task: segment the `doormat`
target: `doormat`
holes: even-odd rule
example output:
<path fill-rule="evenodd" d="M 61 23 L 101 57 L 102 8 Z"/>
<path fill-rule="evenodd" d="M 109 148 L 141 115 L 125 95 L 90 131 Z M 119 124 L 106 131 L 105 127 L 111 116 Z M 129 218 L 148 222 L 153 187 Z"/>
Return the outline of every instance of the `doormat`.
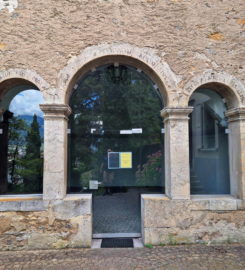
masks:
<path fill-rule="evenodd" d="M 101 248 L 132 248 L 134 247 L 133 243 L 133 239 L 129 238 L 104 238 L 103 240 L 102 238 Z"/>

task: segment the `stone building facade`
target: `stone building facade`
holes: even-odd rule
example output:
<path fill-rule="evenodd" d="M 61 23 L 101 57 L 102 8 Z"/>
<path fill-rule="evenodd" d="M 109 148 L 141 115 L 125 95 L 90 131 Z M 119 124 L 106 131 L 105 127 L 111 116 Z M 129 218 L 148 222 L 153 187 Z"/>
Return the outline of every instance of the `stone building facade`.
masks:
<path fill-rule="evenodd" d="M 77 80 L 85 73 L 97 67 L 111 63 L 118 63 L 131 66 L 141 70 L 156 83 L 164 101 L 164 107 L 161 112 L 165 128 L 165 194 L 141 194 L 141 233 L 145 244 L 173 243 L 228 242 L 245 242 L 245 90 L 244 71 L 245 53 L 245 4 L 243 0 L 232 1 L 164 0 L 62 0 L 56 1 L 48 0 L 37 3 L 29 0 L 0 0 L 0 105 L 7 97 L 12 99 L 11 90 L 16 86 L 24 83 L 31 89 L 39 89 L 46 103 L 39 105 L 44 113 L 44 149 L 43 194 L 33 195 L 0 195 L 0 246 L 2 250 L 16 249 L 80 247 L 90 247 L 92 239 L 92 194 L 67 194 L 67 139 L 68 119 L 71 112 L 69 100 Z M 226 114 L 228 122 L 230 180 L 230 194 L 222 195 L 218 194 L 194 195 L 190 192 L 189 127 L 189 117 L 193 109 L 189 104 L 190 97 L 200 87 L 208 88 L 219 94 L 226 102 L 228 108 Z"/>

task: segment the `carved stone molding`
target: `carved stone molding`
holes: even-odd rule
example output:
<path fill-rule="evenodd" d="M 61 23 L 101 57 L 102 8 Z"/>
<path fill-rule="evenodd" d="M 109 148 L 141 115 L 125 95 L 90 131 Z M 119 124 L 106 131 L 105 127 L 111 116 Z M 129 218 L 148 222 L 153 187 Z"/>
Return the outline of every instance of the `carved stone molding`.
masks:
<path fill-rule="evenodd" d="M 229 122 L 241 121 L 241 120 L 245 121 L 245 107 L 241 107 L 243 108 L 235 108 L 227 111 L 225 114 L 228 119 L 228 123 Z"/>
<path fill-rule="evenodd" d="M 164 120 L 165 123 L 165 121 L 174 120 L 187 120 L 189 119 L 188 115 L 193 111 L 193 107 L 187 107 L 183 108 L 165 108 L 162 110 L 161 111 L 161 116 Z"/>
<path fill-rule="evenodd" d="M 0 71 L 0 83 L 6 80 L 11 79 L 19 78 L 20 79 L 24 79 L 31 82 L 39 88 L 40 91 L 47 91 L 50 87 L 50 85 L 39 75 L 34 71 L 26 69 L 14 68 L 16 69 L 11 69 Z"/>
<path fill-rule="evenodd" d="M 174 73 L 168 63 L 158 56 L 154 50 L 149 48 L 140 48 L 127 43 L 101 44 L 94 46 L 89 47 L 82 51 L 80 55 L 72 57 L 67 65 L 60 72 L 58 77 L 58 81 L 57 88 L 60 89 L 62 95 L 61 100 L 66 103 L 70 93 L 71 89 L 70 89 L 73 79 L 80 70 L 87 65 L 92 62 L 107 57 L 123 57 L 127 57 L 131 60 L 132 64 L 138 62 L 152 70 L 161 83 L 165 87 L 166 103 L 167 104 L 168 97 L 167 99 L 168 92 L 177 92 L 178 87 L 178 83 L 181 81 L 182 77 Z"/>
<path fill-rule="evenodd" d="M 212 70 L 207 70 L 202 73 L 196 75 L 189 80 L 185 85 L 183 89 L 183 93 L 186 97 L 185 103 L 188 104 L 188 102 L 192 94 L 195 90 L 203 85 L 212 83 L 216 83 L 224 86 L 224 88 L 229 89 L 227 94 L 232 101 L 233 105 L 236 104 L 236 106 L 238 106 L 245 103 L 245 86 L 242 81 L 231 75 L 225 72 L 216 72 Z"/>
<path fill-rule="evenodd" d="M 59 94 L 59 93 L 58 89 L 54 88 L 52 88 L 48 82 L 44 80 L 41 76 L 34 71 L 33 70 L 17 68 L 13 68 L 13 69 L 4 70 L 0 70 L 0 84 L 3 83 L 8 80 L 22 79 L 27 81 L 38 88 L 42 94 L 45 101 L 45 103 L 50 103 L 48 104 L 56 103 L 60 103 Z M 5 95 L 5 93 L 0 91 L 0 95 Z"/>
<path fill-rule="evenodd" d="M 45 120 L 52 119 L 66 119 L 66 121 L 71 113 L 71 109 L 68 105 L 64 104 L 40 104 L 40 107 L 43 112 L 44 112 L 44 116 Z"/>

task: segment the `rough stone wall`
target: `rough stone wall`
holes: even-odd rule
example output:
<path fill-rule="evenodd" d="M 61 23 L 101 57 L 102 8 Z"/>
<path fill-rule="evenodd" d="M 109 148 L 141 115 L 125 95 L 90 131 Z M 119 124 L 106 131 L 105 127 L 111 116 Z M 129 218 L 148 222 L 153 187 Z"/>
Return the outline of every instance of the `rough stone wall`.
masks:
<path fill-rule="evenodd" d="M 30 0 L 0 0 L 0 70 L 12 68 L 22 68 L 34 70 L 46 80 L 51 86 L 55 86 L 58 73 L 67 63 L 72 56 L 77 55 L 88 46 L 106 43 L 128 43 L 140 47 L 146 47 L 154 49 L 157 55 L 168 62 L 171 68 L 177 75 L 181 75 L 183 80 L 179 83 L 181 87 L 187 79 L 197 73 L 209 69 L 226 72 L 244 81 L 244 65 L 245 55 L 244 51 L 245 29 L 245 2 L 241 0 L 232 1 L 228 0 L 208 0 L 204 1 L 194 0 L 71 0 L 47 0 L 38 2 Z"/>
<path fill-rule="evenodd" d="M 61 93 L 64 81 L 59 82 L 59 74 L 65 78 L 68 73 L 63 72 L 68 63 L 74 60 L 75 64 L 71 66 L 71 75 L 76 63 L 87 57 L 92 59 L 93 49 L 86 54 L 86 48 L 93 46 L 98 47 L 100 51 L 110 52 L 110 46 L 104 44 L 129 44 L 122 47 L 124 51 L 137 49 L 136 54 L 140 56 L 142 51 L 154 53 L 165 64 L 163 69 L 167 77 L 175 77 L 176 88 L 171 90 L 181 91 L 188 81 L 200 73 L 206 72 L 204 77 L 212 77 L 213 72 L 226 72 L 232 76 L 223 75 L 223 81 L 231 81 L 233 76 L 245 82 L 244 64 L 245 60 L 245 0 L 232 1 L 228 0 L 85 0 L 47 0 L 43 1 L 23 0 L 0 0 L 0 81 L 5 78 L 22 77 L 29 79 L 45 92 L 45 101 L 64 103 L 62 99 L 53 98 Z M 91 206 L 87 204 L 80 204 L 79 199 L 72 201 L 68 200 L 46 201 L 32 205 L 21 203 L 13 206 L 0 203 L 0 249 L 51 248 L 91 246 Z M 210 202 L 195 203 L 191 201 L 152 200 L 144 202 L 143 227 L 145 242 L 154 244 L 162 243 L 216 242 L 226 242 L 244 241 L 244 212 L 236 208 L 223 210 L 210 206 Z M 240 96 L 244 98 L 244 88 L 237 82 L 235 89 Z M 199 86 L 203 80 L 201 76 L 195 85 Z M 187 84 L 185 92 L 191 91 L 192 87 Z M 82 57 L 76 61 L 78 54 Z M 172 101 L 172 106 L 178 104 Z"/>
<path fill-rule="evenodd" d="M 74 199 L 70 200 L 43 201 L 41 200 L 35 201 L 25 201 L 0 202 L 0 250 L 42 249 L 48 249 L 72 247 L 87 247 L 91 246 L 92 223 L 91 212 L 91 205 L 90 200 L 84 199 Z M 17 210 L 11 212 L 11 208 Z"/>
<path fill-rule="evenodd" d="M 143 228 L 142 228 L 145 244 L 168 244 L 209 243 L 245 243 L 245 211 L 236 206 L 236 202 L 231 200 L 226 201 L 218 200 L 202 200 L 198 201 L 178 200 L 170 200 L 163 196 L 162 198 L 151 198 L 147 197 L 142 200 L 143 206 L 142 210 Z"/>

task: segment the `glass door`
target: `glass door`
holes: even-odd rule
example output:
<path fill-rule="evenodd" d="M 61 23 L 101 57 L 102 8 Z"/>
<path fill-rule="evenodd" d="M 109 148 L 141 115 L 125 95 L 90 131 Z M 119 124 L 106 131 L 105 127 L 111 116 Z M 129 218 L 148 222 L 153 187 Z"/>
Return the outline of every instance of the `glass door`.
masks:
<path fill-rule="evenodd" d="M 71 98 L 70 105 L 73 112 L 70 118 L 69 125 L 71 131 L 69 137 L 69 160 L 68 193 L 93 193 L 93 234 L 118 233 L 140 233 L 140 193 L 164 193 L 164 151 L 162 121 L 160 114 L 162 103 L 156 88 L 150 79 L 140 71 L 128 66 L 115 67 L 114 64 L 98 68 L 80 79 Z"/>

